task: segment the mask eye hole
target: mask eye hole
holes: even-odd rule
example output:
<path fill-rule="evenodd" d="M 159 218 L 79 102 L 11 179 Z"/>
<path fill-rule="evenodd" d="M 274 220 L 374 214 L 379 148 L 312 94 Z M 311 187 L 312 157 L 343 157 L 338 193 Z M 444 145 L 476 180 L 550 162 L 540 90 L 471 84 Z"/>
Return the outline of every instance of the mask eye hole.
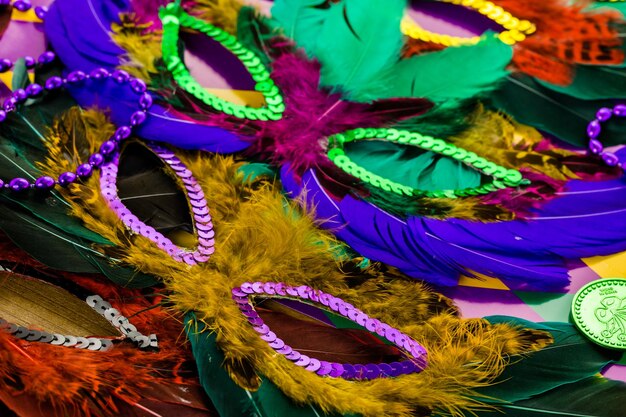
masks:
<path fill-rule="evenodd" d="M 499 189 L 528 184 L 519 171 L 507 169 L 443 140 L 403 130 L 378 128 L 358 128 L 328 137 L 328 158 L 340 169 L 367 184 L 389 194 L 394 194 L 401 197 L 454 198 L 488 194 Z"/>
<path fill-rule="evenodd" d="M 192 265 L 207 261 L 214 250 L 214 231 L 208 207 L 202 189 L 190 170 L 170 151 L 155 144 L 145 145 L 135 142 L 129 142 L 112 162 L 103 165 L 101 173 L 101 190 L 110 207 L 133 233 L 141 235 L 151 240 L 175 260 Z"/>
<path fill-rule="evenodd" d="M 206 105 L 219 112 L 243 119 L 268 121 L 269 120 L 281 120 L 285 107 L 282 96 L 279 89 L 271 78 L 269 71 L 258 57 L 239 42 L 236 37 L 209 23 L 188 14 L 177 3 L 171 3 L 160 9 L 159 15 L 163 26 L 162 47 L 163 60 L 167 68 L 179 86 L 198 100 Z M 210 44 L 216 42 L 220 44 L 223 50 L 234 55 L 250 75 L 254 83 L 254 90 L 262 95 L 264 103 L 263 107 L 255 107 L 226 100 L 213 92 L 204 88 L 200 82 L 191 73 L 188 67 L 183 61 L 184 55 L 180 52 L 181 28 L 189 28 L 200 32 L 200 36 L 209 38 L 198 47 L 191 46 L 197 53 L 203 44 L 213 50 L 218 46 Z M 191 51 L 185 58 L 194 57 Z"/>
<path fill-rule="evenodd" d="M 282 283 L 247 282 L 232 290 L 233 298 L 254 329 L 269 346 L 295 364 L 321 376 L 349 379 L 375 379 L 419 372 L 426 367 L 426 350 L 413 339 L 399 330 L 368 316 L 360 310 L 338 298 L 307 286 L 292 287 Z"/>
<path fill-rule="evenodd" d="M 458 33 L 458 25 L 464 28 L 472 34 L 482 34 L 486 29 L 501 32 L 496 35 L 504 43 L 510 45 L 523 41 L 536 31 L 536 26 L 532 22 L 514 17 L 511 13 L 499 6 L 489 1 L 472 2 L 459 8 L 460 2 L 453 0 L 443 0 L 439 2 L 413 2 L 401 23 L 401 29 L 404 34 L 416 40 L 438 44 L 445 46 L 453 46 L 474 45 L 480 41 L 480 36 L 456 36 L 433 32 L 427 28 L 432 27 L 432 20 L 449 22 L 453 25 L 449 30 L 453 30 Z M 468 18 L 468 11 L 474 15 Z"/>

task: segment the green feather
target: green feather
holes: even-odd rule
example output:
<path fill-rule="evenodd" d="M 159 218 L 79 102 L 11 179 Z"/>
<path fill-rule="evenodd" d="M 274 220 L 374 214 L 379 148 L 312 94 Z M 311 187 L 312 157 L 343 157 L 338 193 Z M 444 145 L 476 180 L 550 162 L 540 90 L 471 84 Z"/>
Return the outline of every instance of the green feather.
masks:
<path fill-rule="evenodd" d="M 385 141 L 373 140 L 348 143 L 345 148 L 346 154 L 358 165 L 380 176 L 413 188 L 434 191 L 446 189 L 458 189 L 475 187 L 481 184 L 481 173 L 451 158 L 422 150 L 416 147 L 399 145 Z"/>
<path fill-rule="evenodd" d="M 221 417 L 322 417 L 329 416 L 312 405 L 300 406 L 293 403 L 273 384 L 263 377 L 259 390 L 252 392 L 241 388 L 232 381 L 227 372 L 221 365 L 224 360 L 224 355 L 217 346 L 215 334 L 205 330 L 205 326 L 197 320 L 194 313 L 190 312 L 185 317 L 185 331 L 191 344 L 192 350 L 198 369 L 200 382 Z"/>
<path fill-rule="evenodd" d="M 272 9 L 273 16 L 281 26 L 285 34 L 306 50 L 309 57 L 319 60 L 322 65 L 320 81 L 320 85 L 342 91 L 346 97 L 354 101 L 369 101 L 377 98 L 381 91 L 385 90 L 387 83 L 392 75 L 391 68 L 399 58 L 403 40 L 400 30 L 400 22 L 406 6 L 406 0 L 345 0 L 335 3 L 328 4 L 324 1 L 301 1 L 277 0 Z"/>
<path fill-rule="evenodd" d="M 315 49 L 317 42 L 316 36 L 319 32 L 326 16 L 327 10 L 325 6 L 326 0 L 276 0 L 273 5 L 271 10 L 272 16 L 283 29 L 284 34 L 297 42 L 298 46 L 303 48 L 311 55 Z"/>
<path fill-rule="evenodd" d="M 496 398 L 503 401 L 522 401 L 556 388 L 565 384 L 571 383 L 588 378 L 596 374 L 609 363 L 619 360 L 621 356 L 620 352 L 604 349 L 592 343 L 588 340 L 569 323 L 535 323 L 524 320 L 501 316 L 492 316 L 485 318 L 492 323 L 507 323 L 550 332 L 554 339 L 554 344 L 532 354 L 511 358 L 512 364 L 506 367 L 503 373 L 494 385 L 476 390 L 481 394 Z"/>
<path fill-rule="evenodd" d="M 620 381 L 614 381 L 599 377 L 592 377 L 570 384 L 564 385 L 548 392 L 524 401 L 515 402 L 511 404 L 498 404 L 499 412 L 479 412 L 472 415 L 478 417 L 615 417 L 624 416 L 624 405 L 626 401 L 626 384 Z"/>
<path fill-rule="evenodd" d="M 21 88 L 25 88 L 30 82 L 28 77 L 28 73 L 24 58 L 19 58 L 21 59 L 16 60 L 13 67 L 13 72 L 11 89 L 14 91 Z"/>
<path fill-rule="evenodd" d="M 356 101 L 367 101 L 379 98 L 378 93 L 384 90 L 391 74 L 389 70 L 399 58 L 403 38 L 399 28 L 406 5 L 405 0 L 371 0 L 367 2 L 360 0 L 345 0 L 331 5 L 326 19 L 318 35 L 314 56 L 322 63 L 320 85 L 327 87 L 339 87 L 349 99 Z"/>
<path fill-rule="evenodd" d="M 586 128 L 589 121 L 593 120 L 598 109 L 605 106 L 612 107 L 614 100 L 582 100 L 567 96 L 541 86 L 538 82 L 527 76 L 517 75 L 519 76 L 509 76 L 506 83 L 493 95 L 493 105 L 511 115 L 519 122 L 530 125 L 538 129 L 552 134 L 562 140 L 579 147 L 586 148 L 588 140 L 586 133 Z M 626 143 L 626 118 L 613 118 L 612 120 L 603 124 L 602 133 L 599 138 L 604 145 L 609 146 Z"/>
<path fill-rule="evenodd" d="M 460 100 L 483 95 L 495 87 L 508 73 L 506 67 L 512 59 L 512 48 L 488 33 L 478 44 L 472 46 L 450 47 L 442 51 L 423 54 L 401 61 L 393 68 L 394 78 L 380 98 L 397 97 L 425 97 L 437 102 L 452 100 Z"/>
<path fill-rule="evenodd" d="M 540 80 L 536 80 L 539 84 L 551 90 L 583 100 L 612 99 L 621 99 L 626 98 L 626 67 L 620 66 L 577 66 L 575 69 L 575 77 L 570 85 L 564 86 L 554 85 Z"/>
<path fill-rule="evenodd" d="M 589 10 L 596 10 L 601 9 L 600 11 L 605 8 L 611 8 L 618 11 L 622 13 L 622 15 L 626 17 L 626 2 L 614 1 L 596 1 L 586 9 Z"/>
<path fill-rule="evenodd" d="M 264 43 L 276 34 L 276 29 L 272 24 L 272 20 L 262 15 L 254 7 L 245 6 L 240 9 L 237 20 L 237 38 L 240 43 L 248 49 L 255 53 L 261 60 L 266 67 L 271 67 L 271 61 Z"/>
<path fill-rule="evenodd" d="M 0 228 L 10 239 L 36 259 L 50 267 L 78 273 L 101 273 L 117 284 L 132 287 L 146 287 L 160 282 L 154 277 L 138 273 L 133 269 L 117 265 L 118 261 L 104 254 L 103 251 L 111 247 L 111 242 L 87 228 L 77 219 L 68 215 L 69 205 L 58 192 L 54 191 L 47 195 L 39 195 L 33 192 L 17 195 L 6 192 L 0 194 L 0 208 L 3 212 L 0 221 Z M 24 177 L 32 182 L 41 174 L 36 165 L 36 161 L 42 161 L 47 153 L 44 143 L 48 130 L 55 116 L 65 111 L 76 104 L 66 94 L 54 94 L 41 99 L 28 102 L 17 111 L 9 115 L 6 122 L 0 125 L 0 178 Z"/>

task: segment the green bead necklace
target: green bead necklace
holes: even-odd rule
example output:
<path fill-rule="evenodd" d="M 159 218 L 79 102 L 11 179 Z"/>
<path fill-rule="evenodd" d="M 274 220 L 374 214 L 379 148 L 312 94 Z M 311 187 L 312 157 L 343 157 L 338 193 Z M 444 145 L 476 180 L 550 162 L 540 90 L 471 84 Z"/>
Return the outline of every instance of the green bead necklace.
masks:
<path fill-rule="evenodd" d="M 524 179 L 519 171 L 502 167 L 475 154 L 439 139 L 403 130 L 380 128 L 358 128 L 338 134 L 333 135 L 328 138 L 329 142 L 328 158 L 336 165 L 348 174 L 387 192 L 392 192 L 402 196 L 438 198 L 454 198 L 487 194 L 500 189 L 530 184 L 530 180 Z M 487 175 L 493 177 L 493 181 L 476 187 L 463 189 L 430 191 L 416 189 L 379 176 L 354 163 L 344 152 L 344 143 L 369 139 L 381 139 L 405 145 L 414 146 L 453 158 Z"/>
<path fill-rule="evenodd" d="M 163 26 L 162 49 L 163 59 L 167 68 L 172 74 L 178 85 L 199 100 L 218 111 L 240 118 L 254 120 L 280 120 L 285 110 L 283 98 L 278 88 L 270 77 L 270 73 L 255 54 L 246 48 L 233 36 L 221 29 L 188 14 L 184 11 L 178 2 L 172 2 L 158 11 Z M 255 83 L 255 90 L 262 94 L 267 105 L 261 109 L 232 103 L 206 91 L 192 76 L 182 60 L 178 46 L 180 26 L 200 31 L 215 40 L 234 54 L 249 71 Z"/>

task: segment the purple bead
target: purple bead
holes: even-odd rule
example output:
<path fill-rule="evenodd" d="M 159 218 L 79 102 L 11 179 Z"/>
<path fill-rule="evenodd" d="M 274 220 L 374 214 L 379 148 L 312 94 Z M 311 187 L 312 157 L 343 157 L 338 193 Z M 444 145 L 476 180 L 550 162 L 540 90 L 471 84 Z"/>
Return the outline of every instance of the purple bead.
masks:
<path fill-rule="evenodd" d="M 100 79 L 105 78 L 110 76 L 110 74 L 106 69 L 102 68 L 98 68 L 90 72 L 90 77 L 94 79 Z"/>
<path fill-rule="evenodd" d="M 6 112 L 10 112 L 15 110 L 16 108 L 17 101 L 15 98 L 11 97 L 10 97 L 6 99 L 3 104 L 3 107 Z"/>
<path fill-rule="evenodd" d="M 36 61 L 34 57 L 30 56 L 26 56 L 24 57 L 25 65 L 28 69 L 31 69 L 35 67 L 36 63 Z"/>
<path fill-rule="evenodd" d="M 104 162 L 104 158 L 102 154 L 98 153 L 93 153 L 89 158 L 89 162 L 92 166 L 96 167 L 100 167 L 103 163 Z"/>
<path fill-rule="evenodd" d="M 130 75 L 126 71 L 122 70 L 115 70 L 112 74 L 113 79 L 118 83 L 122 84 L 126 82 L 130 79 Z"/>
<path fill-rule="evenodd" d="M 27 179 L 18 177 L 13 179 L 9 182 L 9 188 L 13 191 L 18 192 L 23 191 L 29 188 L 30 183 Z"/>
<path fill-rule="evenodd" d="M 68 74 L 67 79 L 70 83 L 78 83 L 82 81 L 86 78 L 86 74 L 82 71 L 78 70 L 77 71 L 73 71 Z"/>
<path fill-rule="evenodd" d="M 0 110 L 0 122 L 2 122 L 6 119 L 7 115 L 7 114 L 4 110 Z"/>
<path fill-rule="evenodd" d="M 93 167 L 88 163 L 84 163 L 80 165 L 79 165 L 76 170 L 76 174 L 82 179 L 90 177 L 92 175 Z"/>
<path fill-rule="evenodd" d="M 111 140 L 107 140 L 101 144 L 99 151 L 103 156 L 107 157 L 114 153 L 117 147 L 117 145 L 115 141 Z"/>
<path fill-rule="evenodd" d="M 5 58 L 0 60 L 0 73 L 3 73 L 7 71 L 12 68 L 13 64 L 11 60 Z"/>
<path fill-rule="evenodd" d="M 603 150 L 603 146 L 601 142 L 599 140 L 595 139 L 591 139 L 588 146 L 590 150 L 593 154 L 598 154 L 602 152 Z"/>
<path fill-rule="evenodd" d="M 13 3 L 13 7 L 22 12 L 29 10 L 32 6 L 33 5 L 29 2 L 31 1 L 23 0 L 18 0 Z"/>
<path fill-rule="evenodd" d="M 0 179 L 0 189 L 3 188 L 4 188 L 5 184 L 4 180 Z"/>
<path fill-rule="evenodd" d="M 606 152 L 601 155 L 604 162 L 609 166 L 615 166 L 617 165 L 619 161 L 618 157 L 614 153 Z"/>
<path fill-rule="evenodd" d="M 12 95 L 17 101 L 17 102 L 21 102 L 25 101 L 28 97 L 28 93 L 25 90 L 20 88 L 20 89 L 15 90 Z"/>
<path fill-rule="evenodd" d="M 31 84 L 27 86 L 26 86 L 25 90 L 27 94 L 31 97 L 33 97 L 37 96 L 42 93 L 43 89 L 43 87 L 39 84 Z"/>
<path fill-rule="evenodd" d="M 136 111 L 131 115 L 130 122 L 131 126 L 137 126 L 144 123 L 147 117 L 146 113 L 143 111 Z"/>
<path fill-rule="evenodd" d="M 589 138 L 594 139 L 598 137 L 600 135 L 601 131 L 601 126 L 599 121 L 597 120 L 593 120 L 588 124 L 587 129 L 587 134 Z"/>
<path fill-rule="evenodd" d="M 618 104 L 620 105 L 616 105 L 613 109 L 614 114 L 617 116 L 622 117 L 626 117 L 626 104 Z"/>
<path fill-rule="evenodd" d="M 64 172 L 59 176 L 58 181 L 59 185 L 66 187 L 68 186 L 76 180 L 76 174 L 72 172 Z"/>
<path fill-rule="evenodd" d="M 44 20 L 46 15 L 48 11 L 48 8 L 44 6 L 39 6 L 35 7 L 34 11 L 36 15 L 39 19 Z"/>
<path fill-rule="evenodd" d="M 38 57 L 38 62 L 43 65 L 43 64 L 47 64 L 53 61 L 56 57 L 54 53 L 50 51 L 47 51 L 43 53 Z"/>
<path fill-rule="evenodd" d="M 605 121 L 611 118 L 612 114 L 613 114 L 613 110 L 610 108 L 603 107 L 598 110 L 596 114 L 596 118 L 601 121 Z"/>
<path fill-rule="evenodd" d="M 142 109 L 147 109 L 151 107 L 153 103 L 153 99 L 149 93 L 145 92 L 146 93 L 143 93 L 139 100 L 139 104 Z"/>
<path fill-rule="evenodd" d="M 132 132 L 130 127 L 126 126 L 120 126 L 116 131 L 114 135 L 114 140 L 121 141 L 127 138 L 131 135 Z"/>
<path fill-rule="evenodd" d="M 41 190 L 43 191 L 52 189 L 55 185 L 55 181 L 52 177 L 48 176 L 43 176 L 38 178 L 35 182 L 35 187 L 37 190 Z"/>
<path fill-rule="evenodd" d="M 63 81 L 61 77 L 55 76 L 54 76 L 45 81 L 45 88 L 48 90 L 53 90 L 59 88 L 63 85 Z"/>
<path fill-rule="evenodd" d="M 142 80 L 137 78 L 133 78 L 131 81 L 130 85 L 133 91 L 140 94 L 146 92 L 147 88 L 146 83 Z"/>

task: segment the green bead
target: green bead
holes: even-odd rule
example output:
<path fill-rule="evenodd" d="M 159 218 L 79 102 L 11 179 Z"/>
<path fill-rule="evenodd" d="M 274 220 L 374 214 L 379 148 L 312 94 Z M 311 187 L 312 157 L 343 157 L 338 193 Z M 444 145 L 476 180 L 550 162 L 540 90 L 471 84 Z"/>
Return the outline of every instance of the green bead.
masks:
<path fill-rule="evenodd" d="M 522 174 L 518 171 L 514 170 L 508 170 L 508 171 L 505 177 L 505 181 L 511 183 L 518 184 L 523 178 Z"/>
<path fill-rule="evenodd" d="M 483 169 L 488 163 L 488 162 L 485 158 L 479 157 L 471 164 L 475 167 L 479 169 Z"/>
<path fill-rule="evenodd" d="M 431 147 L 432 151 L 436 152 L 440 152 L 444 150 L 446 146 L 446 144 L 443 140 L 439 139 L 434 139 Z"/>
<path fill-rule="evenodd" d="M 258 120 L 258 109 L 256 109 L 249 107 L 243 107 L 244 113 L 249 120 Z"/>
<path fill-rule="evenodd" d="M 352 134 L 355 140 L 357 140 L 361 139 L 365 137 L 365 129 L 361 128 L 357 128 L 349 132 L 352 133 Z"/>
<path fill-rule="evenodd" d="M 433 138 L 429 136 L 422 136 L 422 141 L 421 139 L 420 147 L 424 148 L 425 149 L 430 149 L 432 146 L 434 142 L 434 138 Z"/>
<path fill-rule="evenodd" d="M 399 137 L 397 141 L 401 144 L 407 144 L 412 138 L 410 132 L 405 131 L 401 131 L 399 135 Z"/>
<path fill-rule="evenodd" d="M 443 155 L 447 156 L 451 156 L 456 153 L 456 152 L 458 148 L 455 146 L 451 144 L 446 144 L 444 148 L 441 152 Z"/>
<path fill-rule="evenodd" d="M 483 172 L 488 175 L 492 175 L 497 169 L 498 167 L 495 163 L 487 161 L 487 163 L 485 167 L 483 168 Z"/>
<path fill-rule="evenodd" d="M 266 97 L 265 100 L 268 105 L 278 105 L 283 104 L 283 100 L 282 96 L 278 95 L 271 97 Z"/>
<path fill-rule="evenodd" d="M 386 136 L 387 140 L 392 141 L 398 140 L 400 133 L 397 129 L 387 129 L 387 133 Z"/>
<path fill-rule="evenodd" d="M 464 160 L 469 152 L 464 149 L 460 148 L 457 148 L 455 152 L 451 157 L 457 160 Z"/>

